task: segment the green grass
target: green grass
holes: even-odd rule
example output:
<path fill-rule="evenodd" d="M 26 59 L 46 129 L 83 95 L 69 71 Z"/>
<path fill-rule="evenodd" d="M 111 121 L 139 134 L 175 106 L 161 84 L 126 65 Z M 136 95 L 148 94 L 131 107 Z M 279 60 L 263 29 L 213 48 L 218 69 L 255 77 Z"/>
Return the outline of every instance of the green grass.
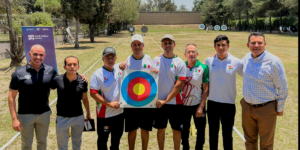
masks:
<path fill-rule="evenodd" d="M 298 149 L 298 41 L 298 36 L 291 36 L 272 34 L 266 34 L 267 50 L 276 55 L 281 59 L 284 65 L 288 82 L 289 94 L 285 106 L 284 116 L 278 117 L 276 129 L 274 147 L 279 150 L 285 149 L 292 150 Z M 161 37 L 165 34 L 172 34 L 176 41 L 176 45 L 174 53 L 184 60 L 186 60 L 184 56 L 184 49 L 187 43 L 195 43 L 198 48 L 199 54 L 198 58 L 201 62 L 215 51 L 213 47 L 213 40 L 217 35 L 224 34 L 228 36 L 230 40 L 230 45 L 229 52 L 238 58 L 242 59 L 249 50 L 246 45 L 249 32 L 209 31 L 209 34 L 204 30 L 199 31 L 198 25 L 183 25 L 165 26 L 154 25 L 149 27 L 149 31 L 144 38 L 145 47 L 144 52 L 153 58 L 163 51 L 152 41 L 149 35 L 160 45 Z M 70 55 L 74 55 L 80 59 L 80 68 L 79 73 L 83 73 L 101 57 L 103 49 L 108 46 L 113 46 L 119 42 L 124 36 L 129 36 L 116 47 L 118 62 L 124 61 L 131 53 L 130 43 L 131 38 L 126 30 L 120 33 L 109 37 L 95 37 L 96 43 L 88 43 L 88 39 L 81 40 L 80 49 L 73 49 L 74 45 L 64 45 L 56 47 L 56 54 L 59 73 L 64 73 L 63 67 L 63 61 L 66 56 Z M 11 119 L 7 103 L 7 92 L 9 85 L 11 73 L 15 70 L 8 70 L 10 59 L 0 60 L 0 109 L 0 146 L 4 145 L 16 132 L 11 128 Z M 241 118 L 241 107 L 239 102 L 242 97 L 242 78 L 237 75 L 237 89 L 235 127 L 242 133 Z M 51 121 L 48 139 L 48 149 L 57 149 L 55 129 L 56 110 L 55 103 L 51 108 L 53 113 L 51 116 Z M 96 145 L 97 135 L 95 131 L 88 133 L 83 133 L 82 149 L 96 149 Z M 172 132 L 169 125 L 166 131 L 165 150 L 173 149 Z M 149 150 L 157 150 L 158 148 L 156 137 L 157 130 L 153 129 L 154 130 L 150 133 Z M 234 149 L 239 150 L 245 149 L 244 144 L 240 137 L 234 131 L 233 136 Z M 20 149 L 21 145 L 20 137 L 18 137 L 7 149 Z M 99 68 L 104 64 L 100 60 L 86 75 L 89 80 L 95 70 Z M 127 134 L 124 132 L 121 142 L 120 149 L 128 149 Z M 96 119 L 95 104 L 93 99 L 89 96 L 92 118 Z M 137 150 L 141 149 L 141 144 L 140 131 L 138 131 L 136 146 Z M 209 149 L 208 138 L 208 124 L 206 127 L 206 134 L 205 149 Z M 221 131 L 220 129 L 219 138 L 219 149 L 223 149 Z M 190 145 L 192 149 L 195 145 L 195 137 L 190 136 Z M 56 98 L 56 91 L 52 91 L 50 97 L 50 102 Z M 136 33 L 140 33 L 141 26 L 136 26 Z M 68 146 L 71 150 L 71 139 Z M 36 142 L 34 141 L 33 146 L 36 147 Z"/>

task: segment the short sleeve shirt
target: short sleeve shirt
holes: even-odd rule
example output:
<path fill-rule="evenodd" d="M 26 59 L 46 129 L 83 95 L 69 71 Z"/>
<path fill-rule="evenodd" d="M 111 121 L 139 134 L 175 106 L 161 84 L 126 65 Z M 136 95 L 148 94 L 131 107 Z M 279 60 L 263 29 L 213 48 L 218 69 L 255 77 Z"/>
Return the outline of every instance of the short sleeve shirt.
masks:
<path fill-rule="evenodd" d="M 126 69 L 134 70 L 149 71 L 153 69 L 153 64 L 152 60 L 150 56 L 146 54 L 144 54 L 144 56 L 142 58 L 138 59 L 134 58 L 133 55 L 131 55 L 127 58 L 126 63 Z"/>
<path fill-rule="evenodd" d="M 176 83 L 176 80 L 186 80 L 186 69 L 185 62 L 180 58 L 176 56 L 172 58 L 166 58 L 163 54 L 160 60 L 159 74 L 158 89 L 158 99 L 162 100 L 167 98 L 167 97 L 171 92 L 173 88 Z M 181 92 L 179 92 L 175 97 L 166 103 L 166 104 L 177 105 L 182 105 L 183 103 Z"/>
<path fill-rule="evenodd" d="M 209 70 L 209 78 L 210 82 L 209 89 L 209 94 L 208 99 L 213 101 L 222 103 L 235 104 L 236 94 L 236 76 L 237 72 L 240 76 L 243 76 L 243 65 L 241 60 L 235 57 L 228 53 L 228 55 L 224 60 L 220 60 L 217 55 L 213 58 L 214 57 L 208 57 L 205 61 L 204 63 L 208 66 Z"/>
<path fill-rule="evenodd" d="M 203 64 L 198 60 L 197 59 L 196 65 L 192 67 L 188 66 L 188 62 L 185 62 L 186 66 L 186 80 L 182 89 L 183 105 L 188 106 L 192 106 L 197 105 L 201 102 L 202 90 L 202 83 L 209 83 L 209 71 L 207 66 Z"/>
<path fill-rule="evenodd" d="M 56 89 L 57 87 L 57 94 L 58 96 L 56 108 L 57 108 L 57 116 L 68 117 L 75 117 L 83 115 L 82 103 L 81 102 L 83 93 L 87 93 L 87 83 L 83 81 L 80 75 L 77 75 L 77 79 L 70 82 L 68 78 L 67 79 L 66 74 L 64 74 L 55 77 L 53 83 L 52 81 L 51 89 Z"/>
<path fill-rule="evenodd" d="M 153 61 L 153 66 L 155 69 L 159 69 L 160 63 L 160 61 L 161 57 L 158 57 L 158 56 L 154 58 Z"/>
<path fill-rule="evenodd" d="M 19 94 L 18 101 L 18 114 L 41 114 L 50 110 L 49 103 L 49 98 L 51 82 L 52 82 L 54 78 L 57 74 L 56 70 L 54 69 L 50 66 L 43 64 L 41 66 L 39 70 L 37 71 L 34 69 L 28 64 L 26 64 L 26 65 L 19 68 L 12 74 L 12 77 L 9 88 L 13 90 L 18 90 Z"/>
<path fill-rule="evenodd" d="M 112 71 L 107 70 L 103 67 L 100 68 L 94 72 L 91 78 L 90 87 L 90 93 L 98 93 L 104 98 L 111 102 L 114 101 L 119 102 L 121 83 L 121 78 L 122 72 L 119 68 L 119 64 L 115 64 L 114 66 L 114 70 Z M 98 119 L 99 118 L 107 118 L 115 116 L 120 114 L 123 113 L 123 108 L 116 109 L 108 107 L 105 105 L 97 102 L 96 110 Z"/>

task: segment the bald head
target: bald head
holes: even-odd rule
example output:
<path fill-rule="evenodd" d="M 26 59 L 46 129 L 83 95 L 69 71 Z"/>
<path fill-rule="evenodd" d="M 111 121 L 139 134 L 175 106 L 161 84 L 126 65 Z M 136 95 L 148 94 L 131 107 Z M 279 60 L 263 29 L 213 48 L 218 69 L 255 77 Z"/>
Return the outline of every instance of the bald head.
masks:
<path fill-rule="evenodd" d="M 37 45 L 33 45 L 30 50 L 31 53 L 35 53 L 33 52 L 37 51 L 45 53 L 45 49 L 42 45 L 36 44 Z"/>

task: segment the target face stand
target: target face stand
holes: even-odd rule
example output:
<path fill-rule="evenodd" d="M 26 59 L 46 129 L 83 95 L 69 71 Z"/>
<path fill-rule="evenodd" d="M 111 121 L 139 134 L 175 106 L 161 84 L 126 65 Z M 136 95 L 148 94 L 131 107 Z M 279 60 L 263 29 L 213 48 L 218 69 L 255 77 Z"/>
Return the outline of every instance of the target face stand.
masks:
<path fill-rule="evenodd" d="M 292 33 L 297 32 L 297 30 L 296 26 L 292 25 L 290 28 L 290 31 L 294 32 Z"/>
<path fill-rule="evenodd" d="M 210 24 L 208 27 L 209 30 L 212 30 L 213 28 L 212 24 L 211 26 Z"/>
<path fill-rule="evenodd" d="M 148 32 L 148 28 L 145 26 L 144 25 L 141 29 L 142 33 L 144 33 L 144 37 L 146 32 L 147 33 Z"/>
<path fill-rule="evenodd" d="M 200 24 L 199 29 L 205 29 L 205 25 L 204 24 Z"/>
<path fill-rule="evenodd" d="M 220 26 L 218 25 L 217 25 L 213 28 L 218 31 L 219 29 L 220 31 Z"/>
<path fill-rule="evenodd" d="M 135 28 L 131 26 L 131 28 L 130 26 L 128 30 L 131 34 L 132 37 L 134 32 L 135 32 Z"/>
<path fill-rule="evenodd" d="M 222 25 L 221 28 L 223 31 L 227 30 L 227 26 L 226 25 Z"/>
<path fill-rule="evenodd" d="M 157 85 L 158 79 L 158 75 L 153 73 L 150 73 L 142 71 L 138 71 L 130 70 L 126 69 L 124 74 L 122 76 L 121 93 L 120 97 L 120 101 L 121 107 L 130 108 L 138 108 L 142 107 L 149 108 L 155 108 L 156 106 L 157 96 L 157 92 L 158 88 Z"/>

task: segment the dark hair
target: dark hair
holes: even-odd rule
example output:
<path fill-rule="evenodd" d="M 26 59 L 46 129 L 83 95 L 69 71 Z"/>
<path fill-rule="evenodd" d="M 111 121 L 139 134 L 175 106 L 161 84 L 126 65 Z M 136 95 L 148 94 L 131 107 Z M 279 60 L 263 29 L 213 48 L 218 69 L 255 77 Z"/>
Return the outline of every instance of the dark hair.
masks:
<path fill-rule="evenodd" d="M 214 41 L 214 45 L 218 42 L 224 40 L 226 40 L 226 43 L 229 44 L 230 43 L 228 37 L 224 35 L 220 35 L 216 37 Z"/>
<path fill-rule="evenodd" d="M 263 33 L 259 32 L 254 32 L 250 34 L 248 38 L 248 44 L 250 42 L 250 38 L 253 36 L 262 36 L 264 40 L 265 43 L 265 37 Z"/>
<path fill-rule="evenodd" d="M 73 56 L 69 56 L 67 57 L 66 57 L 64 61 L 64 65 L 66 66 L 67 62 L 65 61 L 69 58 L 76 58 L 78 62 L 78 66 L 79 64 L 79 59 L 77 57 Z"/>

